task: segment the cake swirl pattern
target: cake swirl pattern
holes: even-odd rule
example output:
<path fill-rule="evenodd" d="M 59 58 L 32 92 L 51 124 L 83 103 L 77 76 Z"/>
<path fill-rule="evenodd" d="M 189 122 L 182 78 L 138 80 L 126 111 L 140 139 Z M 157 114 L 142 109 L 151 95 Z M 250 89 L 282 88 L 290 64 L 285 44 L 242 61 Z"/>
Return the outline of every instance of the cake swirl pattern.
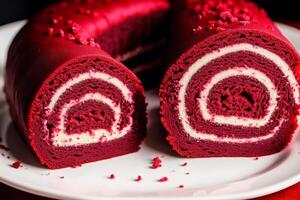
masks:
<path fill-rule="evenodd" d="M 182 41 L 180 42 L 171 42 L 172 55 L 180 56 L 168 70 L 160 87 L 162 121 L 168 132 L 168 140 L 175 150 L 181 155 L 189 157 L 237 156 L 259 156 L 271 154 L 282 150 L 290 141 L 297 126 L 297 119 L 300 98 L 297 73 L 299 69 L 299 56 L 263 11 L 254 4 L 245 1 L 231 0 L 218 1 L 214 0 L 206 1 L 191 1 L 177 0 L 175 4 L 173 31 L 178 30 L 172 37 L 171 41 Z M 170 62 L 174 62 L 177 56 L 171 57 Z"/>
<path fill-rule="evenodd" d="M 117 103 L 110 99 L 99 93 L 88 93 L 79 99 L 74 100 L 70 100 L 68 103 L 63 105 L 59 117 L 59 123 L 55 130 L 52 134 L 53 134 L 53 145 L 58 146 L 72 146 L 95 143 L 108 141 L 120 138 L 126 135 L 130 131 L 132 124 L 132 117 L 130 117 L 127 125 L 120 130 L 117 125 L 121 123 L 121 108 Z M 74 106 L 91 100 L 94 101 L 98 101 L 103 103 L 109 106 L 113 113 L 114 121 L 109 132 L 105 129 L 101 129 L 89 130 L 87 132 L 83 132 L 75 134 L 69 134 L 65 133 L 65 125 L 67 112 Z M 90 79 L 99 79 L 107 83 L 115 86 L 121 92 L 124 99 L 129 105 L 133 102 L 132 98 L 132 94 L 129 90 L 125 84 L 118 79 L 106 74 L 100 72 L 96 72 L 90 71 L 90 72 L 81 74 L 76 78 L 69 81 L 60 87 L 52 97 L 50 102 L 47 108 L 47 116 L 52 116 L 55 104 L 61 95 L 67 90 L 73 86 L 83 81 Z M 47 119 L 44 123 L 47 124 Z"/>
<path fill-rule="evenodd" d="M 217 74 L 204 86 L 204 90 L 200 92 L 199 103 L 199 108 L 202 115 L 203 119 L 215 123 L 234 126 L 255 127 L 259 128 L 266 125 L 270 120 L 277 106 L 277 98 L 279 98 L 276 87 L 270 79 L 263 73 L 255 69 L 252 69 L 247 66 L 244 68 L 235 68 L 224 71 Z M 211 89 L 220 81 L 233 76 L 248 76 L 256 79 L 267 88 L 270 96 L 269 106 L 267 109 L 267 114 L 263 118 L 255 119 L 244 117 L 231 116 L 211 115 L 207 107 L 208 96 Z M 264 136 L 242 139 L 243 138 L 238 139 L 229 137 L 220 137 L 210 134 L 200 133 L 191 127 L 189 123 L 185 108 L 185 97 L 187 86 L 192 76 L 204 66 L 215 59 L 217 59 L 227 54 L 242 51 L 246 51 L 253 52 L 266 58 L 273 61 L 289 80 L 289 82 L 293 89 L 294 101 L 299 105 L 299 95 L 298 84 L 293 74 L 284 60 L 271 52 L 260 47 L 247 44 L 239 44 L 228 47 L 222 48 L 215 52 L 210 53 L 196 61 L 183 76 L 179 83 L 180 83 L 181 87 L 179 91 L 179 116 L 182 120 L 181 121 L 186 132 L 192 137 L 207 140 L 211 140 L 221 142 L 243 143 L 256 142 L 271 138 L 281 126 L 283 119 L 278 124 L 270 133 Z"/>

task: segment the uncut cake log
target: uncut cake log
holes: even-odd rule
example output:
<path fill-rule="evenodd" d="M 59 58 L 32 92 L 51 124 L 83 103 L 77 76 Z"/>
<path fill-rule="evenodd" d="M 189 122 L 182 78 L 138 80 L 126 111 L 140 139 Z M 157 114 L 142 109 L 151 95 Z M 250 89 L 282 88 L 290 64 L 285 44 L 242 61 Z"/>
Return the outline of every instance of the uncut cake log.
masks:
<path fill-rule="evenodd" d="M 133 57 L 138 57 L 150 47 L 155 47 L 162 37 L 158 30 L 170 5 L 164 0 L 147 1 L 131 0 L 109 1 L 102 0 L 98 1 L 75 1 L 61 2 L 47 8 L 31 19 L 19 33 L 14 40 L 9 50 L 6 69 L 5 90 L 12 117 L 19 129 L 23 133 L 42 164 L 52 169 L 79 165 L 84 163 L 113 157 L 137 151 L 146 131 L 145 97 L 143 88 L 140 81 L 131 70 L 135 70 L 133 66 L 125 67 L 120 61 L 125 61 Z"/>
<path fill-rule="evenodd" d="M 160 87 L 161 109 L 161 119 L 168 133 L 167 139 L 179 155 L 190 157 L 247 156 L 261 156 L 275 153 L 281 151 L 291 140 L 297 126 L 296 116 L 298 115 L 299 103 L 299 56 L 292 46 L 268 17 L 264 10 L 258 8 L 255 4 L 240 0 L 174 0 L 173 23 L 170 38 L 169 57 L 172 64 L 166 74 Z"/>

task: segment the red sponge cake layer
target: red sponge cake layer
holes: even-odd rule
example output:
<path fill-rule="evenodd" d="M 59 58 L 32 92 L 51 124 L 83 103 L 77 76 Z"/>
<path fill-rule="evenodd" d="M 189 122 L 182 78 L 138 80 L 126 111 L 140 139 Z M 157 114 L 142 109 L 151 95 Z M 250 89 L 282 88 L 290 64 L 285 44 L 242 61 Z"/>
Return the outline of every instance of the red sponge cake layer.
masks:
<path fill-rule="evenodd" d="M 299 58 L 295 50 L 279 31 L 263 10 L 259 9 L 255 4 L 239 0 L 219 0 L 199 1 L 177 0 L 175 4 L 172 33 L 169 53 L 172 62 L 178 56 L 177 60 L 168 70 L 160 87 L 161 107 L 162 120 L 169 134 L 167 139 L 176 151 L 181 155 L 191 157 L 240 156 L 260 156 L 275 153 L 282 150 L 290 141 L 297 126 L 296 118 L 300 101 L 299 96 L 299 85 L 297 76 L 299 69 Z"/>

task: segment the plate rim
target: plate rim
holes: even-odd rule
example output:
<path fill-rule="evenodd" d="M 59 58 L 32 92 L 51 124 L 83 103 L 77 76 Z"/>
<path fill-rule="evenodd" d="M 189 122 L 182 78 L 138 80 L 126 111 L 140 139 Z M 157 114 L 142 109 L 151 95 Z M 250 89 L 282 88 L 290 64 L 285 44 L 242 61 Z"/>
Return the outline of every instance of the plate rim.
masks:
<path fill-rule="evenodd" d="M 61 192 L 56 192 L 52 189 L 43 190 L 43 188 L 39 189 L 35 186 L 30 185 L 32 184 L 23 185 L 13 181 L 0 177 L 0 182 L 16 189 L 33 194 L 45 197 L 52 198 L 62 198 L 68 200 L 68 199 L 77 200 L 82 200 L 87 199 L 94 200 L 98 199 L 103 200 L 101 199 L 116 200 L 126 200 L 149 199 L 154 199 L 159 200 L 168 199 L 172 200 L 179 199 L 185 199 L 192 200 L 196 199 L 215 200 L 221 200 L 246 199 L 244 198 L 250 199 L 265 196 L 280 191 L 298 183 L 300 180 L 300 173 L 297 175 L 289 178 L 275 184 L 264 187 L 258 190 L 240 193 L 240 194 L 227 195 L 209 196 L 202 197 L 198 196 L 181 196 L 177 197 L 169 196 L 155 196 L 155 195 L 144 197 L 115 197 L 99 196 L 95 197 L 86 195 L 78 195 L 68 194 Z"/>

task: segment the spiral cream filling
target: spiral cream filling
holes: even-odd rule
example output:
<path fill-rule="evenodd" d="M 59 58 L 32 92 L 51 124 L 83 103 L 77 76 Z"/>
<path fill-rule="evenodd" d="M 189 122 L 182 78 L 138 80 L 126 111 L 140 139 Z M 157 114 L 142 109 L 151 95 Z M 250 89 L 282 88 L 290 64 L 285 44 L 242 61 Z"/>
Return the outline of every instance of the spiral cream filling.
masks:
<path fill-rule="evenodd" d="M 200 96 L 198 100 L 200 112 L 204 120 L 214 123 L 225 125 L 248 127 L 262 127 L 268 124 L 277 106 L 278 93 L 274 84 L 264 73 L 248 66 L 241 68 L 235 68 L 223 71 L 217 74 L 204 86 L 204 90 L 200 92 Z M 293 73 L 286 62 L 277 55 L 263 48 L 246 43 L 241 43 L 219 49 L 207 54 L 198 60 L 192 65 L 188 69 L 179 82 L 180 87 L 179 94 L 179 102 L 178 106 L 179 112 L 179 118 L 186 133 L 190 136 L 197 139 L 221 142 L 242 143 L 252 143 L 271 138 L 278 131 L 285 120 L 281 119 L 276 127 L 273 128 L 270 132 L 263 136 L 245 138 L 223 137 L 213 134 L 208 134 L 204 132 L 198 131 L 191 126 L 189 120 L 186 110 L 185 99 L 187 88 L 190 81 L 199 70 L 210 62 L 228 54 L 242 51 L 255 53 L 273 62 L 282 72 L 286 77 L 293 91 L 293 96 L 296 104 L 299 104 L 299 88 L 298 83 Z M 248 76 L 254 78 L 263 84 L 267 89 L 270 96 L 270 100 L 266 115 L 261 119 L 255 119 L 243 117 L 215 115 L 210 113 L 207 107 L 208 96 L 211 89 L 219 82 L 227 78 L 240 75 Z"/>
<path fill-rule="evenodd" d="M 51 135 L 52 141 L 53 146 L 73 146 L 109 141 L 114 140 L 122 137 L 128 133 L 131 129 L 132 124 L 132 120 L 131 116 L 127 125 L 120 129 L 119 124 L 121 121 L 121 108 L 117 103 L 103 95 L 97 92 L 98 93 L 88 93 L 79 99 L 73 100 L 65 104 L 60 108 L 59 123 Z M 102 129 L 89 130 L 88 132 L 76 133 L 67 134 L 65 130 L 66 115 L 70 109 L 76 105 L 83 103 L 90 100 L 97 101 L 109 106 L 113 113 L 114 118 L 114 122 L 110 130 Z M 96 79 L 104 81 L 108 84 L 111 84 L 120 90 L 123 98 L 130 104 L 133 102 L 132 98 L 132 94 L 126 85 L 121 81 L 117 78 L 110 75 L 102 72 L 97 72 L 92 71 L 80 74 L 79 76 L 70 80 L 64 84 L 58 89 L 52 97 L 50 102 L 46 109 L 47 111 L 47 116 L 50 116 L 54 111 L 55 106 L 61 95 L 62 95 L 69 89 L 73 86 L 87 80 L 92 79 Z M 45 120 L 44 123 L 46 129 L 47 120 Z"/>

